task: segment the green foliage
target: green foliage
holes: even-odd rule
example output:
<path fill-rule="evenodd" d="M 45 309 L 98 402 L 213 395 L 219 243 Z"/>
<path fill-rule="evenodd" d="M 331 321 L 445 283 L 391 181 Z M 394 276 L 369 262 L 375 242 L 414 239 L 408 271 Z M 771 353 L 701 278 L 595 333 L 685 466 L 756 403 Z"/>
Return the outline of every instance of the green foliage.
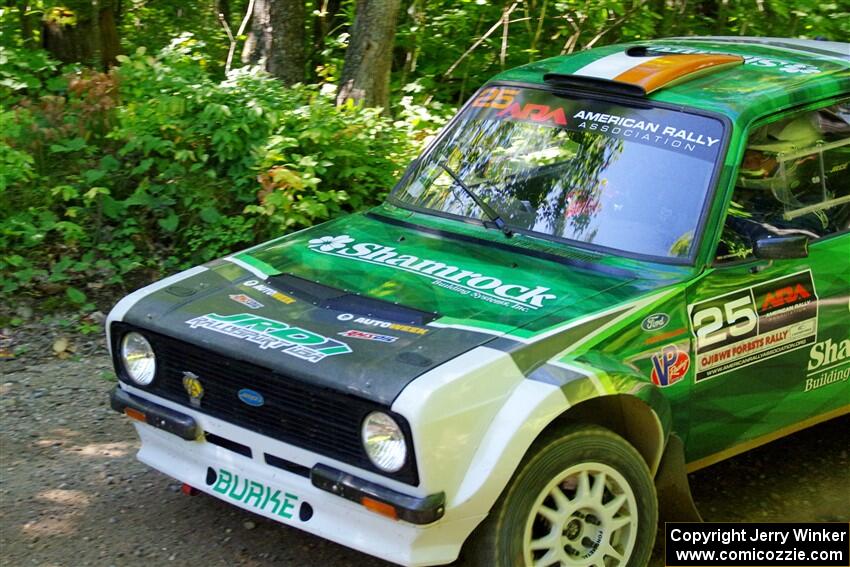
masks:
<path fill-rule="evenodd" d="M 16 48 L 11 48 L 0 46 L 0 104 L 6 105 L 16 101 L 22 92 L 37 92 L 48 87 L 61 88 L 62 84 L 51 79 L 57 68 L 57 64 L 49 58 L 45 51 Z"/>
<path fill-rule="evenodd" d="M 120 58 L 120 66 L 109 74 L 80 71 L 63 76 L 64 96 L 58 96 L 39 86 L 26 90 L 28 96 L 0 114 L 0 197 L 10 204 L 0 212 L 0 270 L 3 294 L 22 290 L 41 295 L 63 291 L 67 304 L 86 305 L 91 290 L 113 286 L 125 287 L 173 269 L 201 263 L 292 229 L 297 229 L 377 203 L 443 118 L 407 101 L 397 122 L 373 109 L 335 106 L 333 89 L 307 85 L 289 89 L 258 69 L 244 68 L 217 82 L 200 64 L 205 58 L 203 43 L 185 34 L 155 55 L 148 55 L 144 49 Z"/>
<path fill-rule="evenodd" d="M 215 1 L 193 2 L 176 2 L 172 0 L 127 0 L 121 4 L 124 11 L 121 15 L 119 30 L 125 52 L 134 53 L 140 46 L 155 52 L 171 43 L 172 39 L 190 30 L 198 40 L 204 43 L 207 47 L 199 61 L 206 69 L 219 72 L 223 69 L 224 59 L 228 45 L 227 36 L 217 16 Z M 243 2 L 232 2 L 232 9 L 239 10 L 237 16 L 241 18 L 244 7 Z"/>
<path fill-rule="evenodd" d="M 485 79 L 502 70 L 534 60 L 619 41 L 678 35 L 755 35 L 846 40 L 850 35 L 850 3 L 846 0 L 823 3 L 815 0 L 718 0 L 694 2 L 683 0 L 404 0 L 399 18 L 391 81 L 391 117 L 370 109 L 334 106 L 335 83 L 339 81 L 354 15 L 355 0 L 343 0 L 338 14 L 320 16 L 320 9 L 334 3 L 318 2 L 305 27 L 311 85 L 286 89 L 266 74 L 249 67 L 238 69 L 243 38 L 237 38 L 233 73 L 223 78 L 224 58 L 230 43 L 216 10 L 228 5 L 230 31 L 235 34 L 249 2 L 142 0 L 88 2 L 81 0 L 7 0 L 0 9 L 0 252 L 0 294 L 27 293 L 50 302 L 87 308 L 102 289 L 125 289 L 181 267 L 204 262 L 264 239 L 377 203 L 409 161 L 445 121 L 453 106 L 465 100 Z M 119 66 L 107 74 L 76 67 L 61 67 L 38 48 L 46 25 L 74 26 L 76 13 L 90 18 L 94 5 L 112 7 L 123 51 Z M 325 38 L 313 35 L 319 17 L 328 24 Z"/>

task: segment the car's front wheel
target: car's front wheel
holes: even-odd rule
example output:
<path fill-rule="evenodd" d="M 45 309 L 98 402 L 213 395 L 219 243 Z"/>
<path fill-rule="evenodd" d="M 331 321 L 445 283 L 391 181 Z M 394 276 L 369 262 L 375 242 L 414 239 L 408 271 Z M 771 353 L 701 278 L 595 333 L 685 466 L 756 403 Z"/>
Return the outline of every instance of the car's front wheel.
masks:
<path fill-rule="evenodd" d="M 582 425 L 550 432 L 536 442 L 487 518 L 476 531 L 468 549 L 469 564 L 499 567 L 548 567 L 552 566 L 641 567 L 648 562 L 655 538 L 657 518 L 657 501 L 653 482 L 646 463 L 635 449 L 621 437 L 609 430 L 598 426 Z"/>

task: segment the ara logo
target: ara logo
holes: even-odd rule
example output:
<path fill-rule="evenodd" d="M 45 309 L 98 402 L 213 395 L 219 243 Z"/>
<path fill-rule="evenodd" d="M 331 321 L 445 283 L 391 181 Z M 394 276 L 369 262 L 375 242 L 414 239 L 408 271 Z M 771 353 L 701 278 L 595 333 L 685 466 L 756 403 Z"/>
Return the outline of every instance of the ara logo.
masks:
<path fill-rule="evenodd" d="M 685 376 L 690 366 L 690 359 L 687 352 L 680 350 L 675 344 L 664 347 L 661 353 L 656 354 L 651 358 L 653 367 L 651 374 L 651 378 L 654 384 L 663 387 L 672 385 Z"/>
<path fill-rule="evenodd" d="M 430 279 L 432 284 L 466 296 L 523 311 L 534 310 L 544 306 L 545 302 L 557 299 L 557 295 L 548 292 L 552 289 L 542 286 L 533 287 L 504 282 L 499 278 L 465 269 L 438 261 L 402 253 L 397 248 L 369 242 L 359 242 L 347 235 L 317 237 L 308 242 L 308 247 L 315 252 L 404 271 Z"/>
<path fill-rule="evenodd" d="M 257 407 L 264 405 L 264 398 L 262 394 L 254 390 L 243 388 L 238 391 L 238 398 L 244 403 L 250 406 Z"/>
<path fill-rule="evenodd" d="M 541 123 L 550 122 L 562 126 L 567 126 L 567 121 L 566 116 L 563 108 L 553 108 L 547 105 L 535 104 L 527 103 L 521 106 L 519 103 L 515 102 L 495 115 L 500 118 L 508 116 L 513 119 L 528 120 Z"/>
<path fill-rule="evenodd" d="M 765 312 L 771 310 L 780 308 L 789 304 L 794 304 L 811 297 L 811 293 L 800 282 L 795 285 L 783 287 L 772 292 L 767 293 L 761 307 L 761 312 Z"/>

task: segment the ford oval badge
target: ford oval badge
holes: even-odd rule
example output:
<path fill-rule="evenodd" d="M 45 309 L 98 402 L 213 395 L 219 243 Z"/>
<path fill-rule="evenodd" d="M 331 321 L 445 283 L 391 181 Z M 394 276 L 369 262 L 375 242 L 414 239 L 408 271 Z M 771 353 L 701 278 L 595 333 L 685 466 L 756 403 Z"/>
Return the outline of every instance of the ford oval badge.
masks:
<path fill-rule="evenodd" d="M 240 389 L 238 394 L 239 399 L 244 403 L 251 406 L 256 407 L 262 406 L 264 403 L 264 397 L 259 392 L 249 389 Z"/>
<path fill-rule="evenodd" d="M 646 317 L 642 322 L 641 326 L 643 330 L 649 332 L 659 330 L 665 327 L 670 322 L 670 317 L 665 313 L 656 313 Z"/>

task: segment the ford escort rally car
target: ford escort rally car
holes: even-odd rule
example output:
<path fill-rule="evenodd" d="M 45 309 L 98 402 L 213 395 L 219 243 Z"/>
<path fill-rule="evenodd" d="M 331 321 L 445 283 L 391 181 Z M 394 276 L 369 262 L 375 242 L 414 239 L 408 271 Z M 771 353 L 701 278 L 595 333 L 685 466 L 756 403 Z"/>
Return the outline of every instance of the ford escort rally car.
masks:
<path fill-rule="evenodd" d="M 649 560 L 658 519 L 696 519 L 686 473 L 850 410 L 850 46 L 841 43 L 756 38 L 679 38 L 604 47 L 541 61 L 502 73 L 483 86 L 407 171 L 383 205 L 271 241 L 164 279 L 121 299 L 107 319 L 108 340 L 119 380 L 110 405 L 132 419 L 141 441 L 139 460 L 181 481 L 188 492 L 201 491 L 255 513 L 402 565 L 445 565 L 462 555 L 473 564 L 490 566 L 643 565 Z"/>

